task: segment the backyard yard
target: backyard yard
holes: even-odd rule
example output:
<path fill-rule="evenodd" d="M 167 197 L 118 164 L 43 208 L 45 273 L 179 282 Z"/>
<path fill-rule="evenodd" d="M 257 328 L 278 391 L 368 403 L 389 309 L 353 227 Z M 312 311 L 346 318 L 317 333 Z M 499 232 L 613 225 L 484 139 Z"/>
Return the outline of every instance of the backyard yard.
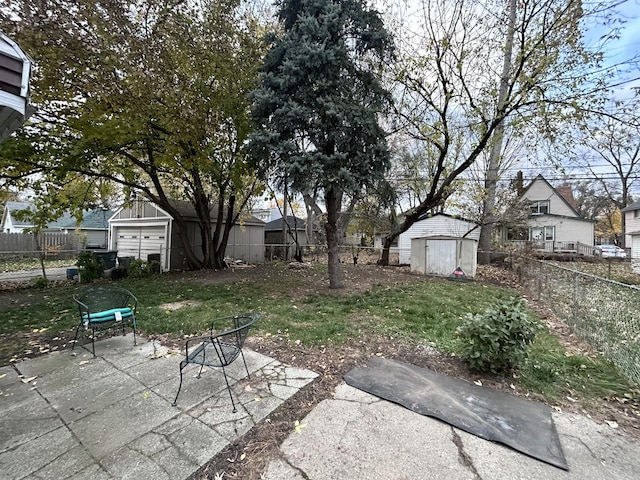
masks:
<path fill-rule="evenodd" d="M 205 271 L 158 275 L 140 279 L 122 279 L 118 284 L 134 292 L 139 300 L 139 328 L 144 336 L 171 346 L 177 355 L 187 336 L 204 333 L 212 319 L 242 311 L 260 311 L 264 315 L 249 335 L 248 347 L 286 363 L 319 372 L 320 378 L 290 400 L 272 416 L 267 424 L 257 426 L 246 436 L 214 459 L 211 471 L 216 471 L 216 462 L 223 462 L 225 469 L 260 468 L 259 461 L 290 432 L 292 422 L 303 417 L 318 402 L 329 397 L 346 372 L 356 365 L 363 365 L 372 355 L 399 359 L 480 384 L 545 402 L 556 409 L 576 411 L 640 436 L 640 392 L 609 362 L 602 359 L 577 337 L 547 307 L 528 300 L 529 312 L 548 327 L 537 335 L 528 359 L 517 371 L 499 375 L 475 373 L 460 359 L 456 331 L 466 313 L 480 313 L 497 302 L 521 294 L 516 275 L 505 269 L 493 267 L 479 268 L 477 281 L 464 282 L 413 275 L 404 267 L 382 267 L 374 265 L 342 265 L 346 273 L 346 289 L 334 290 L 328 288 L 326 265 L 317 265 L 293 270 L 284 265 L 255 266 L 222 271 Z M 45 288 L 0 292 L 0 309 L 3 319 L 0 325 L 0 364 L 5 365 L 33 356 L 70 347 L 79 316 L 70 296 L 88 285 L 64 282 Z M 233 467 L 228 460 L 243 453 L 257 464 Z"/>

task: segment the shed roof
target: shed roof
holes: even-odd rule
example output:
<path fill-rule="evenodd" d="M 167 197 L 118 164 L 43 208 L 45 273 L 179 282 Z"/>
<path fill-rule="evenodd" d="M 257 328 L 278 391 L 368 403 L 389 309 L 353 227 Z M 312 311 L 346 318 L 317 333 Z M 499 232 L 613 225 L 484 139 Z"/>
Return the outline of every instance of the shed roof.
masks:
<path fill-rule="evenodd" d="M 293 216 L 287 216 L 287 222 L 289 226 L 293 229 L 300 230 L 306 230 L 306 221 L 297 217 Z M 282 231 L 284 222 L 284 219 L 281 217 L 266 223 L 265 227 L 265 231 Z"/>
<path fill-rule="evenodd" d="M 640 201 L 636 201 L 638 202 L 635 202 L 622 209 L 621 208 L 621 212 L 625 212 L 629 211 L 640 210 Z"/>

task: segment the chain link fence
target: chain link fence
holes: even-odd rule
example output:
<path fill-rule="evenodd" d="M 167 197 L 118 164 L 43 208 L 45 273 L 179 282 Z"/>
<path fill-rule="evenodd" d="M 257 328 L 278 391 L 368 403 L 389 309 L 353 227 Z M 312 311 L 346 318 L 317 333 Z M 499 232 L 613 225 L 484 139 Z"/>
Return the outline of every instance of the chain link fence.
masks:
<path fill-rule="evenodd" d="M 15 288 L 34 281 L 39 277 L 43 277 L 42 265 L 44 264 L 47 280 L 62 280 L 67 279 L 67 269 L 75 266 L 78 254 L 78 250 L 65 250 L 59 249 L 53 255 L 51 252 L 33 251 L 9 252 L 0 252 L 0 289 L 11 288 Z M 42 263 L 40 259 L 42 256 Z"/>
<path fill-rule="evenodd" d="M 535 299 L 549 305 L 559 317 L 582 339 L 586 341 L 605 358 L 611 360 L 627 378 L 640 386 L 640 288 L 624 284 L 542 261 L 524 261 L 516 266 L 523 286 L 529 290 Z"/>

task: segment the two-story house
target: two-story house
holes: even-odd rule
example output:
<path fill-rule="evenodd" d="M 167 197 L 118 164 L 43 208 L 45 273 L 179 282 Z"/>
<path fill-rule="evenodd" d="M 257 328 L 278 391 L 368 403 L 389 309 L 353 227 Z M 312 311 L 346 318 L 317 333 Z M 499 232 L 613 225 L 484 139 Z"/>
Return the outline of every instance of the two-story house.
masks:
<path fill-rule="evenodd" d="M 586 253 L 590 253 L 594 244 L 594 231 L 595 221 L 581 217 L 575 208 L 575 201 L 570 186 L 566 185 L 554 188 L 542 175 L 538 175 L 522 193 L 522 197 L 528 201 L 530 208 L 530 214 L 527 221 L 528 235 L 528 241 L 533 243 L 535 248 L 546 251 L 574 251 Z"/>

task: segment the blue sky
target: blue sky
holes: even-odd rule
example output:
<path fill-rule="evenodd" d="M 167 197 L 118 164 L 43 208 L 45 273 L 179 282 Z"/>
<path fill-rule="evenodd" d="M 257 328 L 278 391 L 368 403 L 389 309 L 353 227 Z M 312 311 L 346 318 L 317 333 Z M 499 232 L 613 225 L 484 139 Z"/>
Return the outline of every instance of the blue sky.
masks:
<path fill-rule="evenodd" d="M 618 20 L 609 24 L 590 22 L 585 24 L 586 32 L 586 41 L 588 45 L 592 44 L 597 45 L 600 41 L 600 37 L 608 33 L 615 28 L 619 28 L 619 38 L 608 41 L 604 50 L 606 64 L 611 65 L 629 60 L 640 55 L 640 0 L 626 0 L 616 7 L 618 14 L 614 17 Z M 637 61 L 633 72 L 628 75 L 634 78 L 640 77 L 640 66 Z M 640 87 L 640 82 L 635 81 L 635 85 Z"/>

